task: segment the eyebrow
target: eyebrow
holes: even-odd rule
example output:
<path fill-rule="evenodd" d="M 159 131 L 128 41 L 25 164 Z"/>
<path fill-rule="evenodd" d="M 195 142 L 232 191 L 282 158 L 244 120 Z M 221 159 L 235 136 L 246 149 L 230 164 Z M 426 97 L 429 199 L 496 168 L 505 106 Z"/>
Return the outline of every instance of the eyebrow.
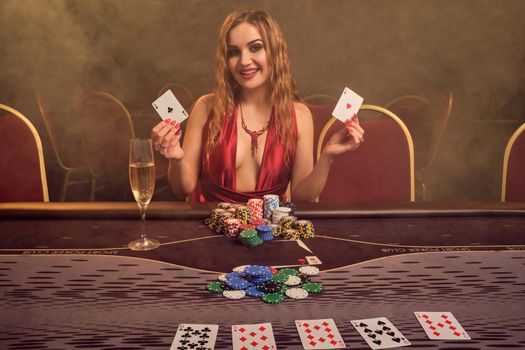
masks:
<path fill-rule="evenodd" d="M 261 38 L 260 38 L 253 40 L 249 42 L 248 43 L 247 45 L 249 46 L 259 41 L 262 43 L 263 42 Z M 237 48 L 237 46 L 233 45 L 229 45 L 226 47 L 231 48 Z"/>

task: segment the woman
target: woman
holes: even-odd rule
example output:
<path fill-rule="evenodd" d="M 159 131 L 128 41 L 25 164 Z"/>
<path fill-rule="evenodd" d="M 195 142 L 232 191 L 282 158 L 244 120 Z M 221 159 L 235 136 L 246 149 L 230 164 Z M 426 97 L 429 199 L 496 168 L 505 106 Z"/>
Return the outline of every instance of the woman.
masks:
<path fill-rule="evenodd" d="M 313 154 L 313 123 L 311 113 L 305 105 L 299 102 L 288 56 L 286 43 L 278 24 L 267 12 L 260 10 L 248 11 L 234 11 L 225 20 L 220 31 L 216 59 L 216 85 L 213 94 L 204 95 L 196 102 L 188 121 L 183 146 L 179 141 L 181 135 L 180 124 L 173 121 L 163 121 L 152 129 L 152 139 L 154 148 L 170 161 L 168 177 L 172 189 L 177 196 L 183 198 L 192 193 L 199 182 L 202 190 L 201 199 L 212 201 L 244 202 L 251 198 L 271 194 L 284 195 L 290 180 L 292 200 L 296 202 L 313 201 L 323 189 L 333 159 L 339 154 L 355 149 L 363 140 L 364 132 L 356 118 L 345 123 L 346 128 L 333 135 L 323 149 L 321 157 L 314 167 Z"/>

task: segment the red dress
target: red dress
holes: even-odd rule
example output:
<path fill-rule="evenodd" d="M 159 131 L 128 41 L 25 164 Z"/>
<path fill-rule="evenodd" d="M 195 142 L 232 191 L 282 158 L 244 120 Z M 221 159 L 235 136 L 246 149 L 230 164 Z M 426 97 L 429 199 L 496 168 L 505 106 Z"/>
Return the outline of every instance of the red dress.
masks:
<path fill-rule="evenodd" d="M 241 192 L 236 191 L 236 163 L 235 165 L 237 146 L 237 108 L 227 114 L 223 122 L 219 139 L 209 157 L 209 166 L 205 165 L 205 147 L 203 147 L 201 170 L 199 177 L 200 189 L 196 189 L 193 198 L 200 201 L 233 202 L 245 202 L 251 198 L 260 198 L 267 194 L 276 194 L 282 197 L 286 190 L 291 177 L 291 171 L 295 154 L 297 135 L 297 129 L 295 111 L 292 104 L 292 137 L 290 159 L 288 166 L 284 163 L 285 145 L 277 140 L 275 117 L 273 111 L 271 116 L 262 161 L 256 186 L 255 191 Z M 211 118 L 209 116 L 202 135 L 202 144 L 206 145 L 208 137 L 208 131 Z M 198 195 L 199 190 L 203 193 Z"/>

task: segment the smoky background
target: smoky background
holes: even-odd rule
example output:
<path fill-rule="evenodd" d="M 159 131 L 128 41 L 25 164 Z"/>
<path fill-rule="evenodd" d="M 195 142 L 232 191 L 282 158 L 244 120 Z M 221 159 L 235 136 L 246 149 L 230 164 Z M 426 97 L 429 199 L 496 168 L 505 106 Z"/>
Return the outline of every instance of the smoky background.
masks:
<path fill-rule="evenodd" d="M 368 104 L 383 105 L 401 95 L 419 95 L 432 98 L 451 90 L 455 96 L 452 113 L 429 178 L 430 201 L 490 201 L 499 199 L 503 153 L 508 138 L 525 119 L 525 1 L 519 0 L 285 0 L 221 0 L 128 0 L 124 1 L 96 0 L 1 0 L 0 8 L 0 102 L 20 110 L 35 124 L 44 142 L 50 187 L 54 187 L 53 158 L 35 99 L 36 94 L 44 95 L 53 111 L 73 134 L 77 133 L 72 97 L 79 90 L 107 91 L 120 99 L 131 112 L 148 109 L 162 86 L 174 82 L 188 87 L 195 98 L 212 90 L 214 83 L 215 53 L 218 30 L 226 15 L 236 8 L 261 8 L 269 11 L 278 21 L 287 39 L 293 69 L 301 95 L 324 94 L 339 97 L 345 85 L 362 95 Z M 146 124 L 140 132 L 147 135 L 150 124 Z M 151 109 L 151 121 L 156 123 L 155 112 Z"/>

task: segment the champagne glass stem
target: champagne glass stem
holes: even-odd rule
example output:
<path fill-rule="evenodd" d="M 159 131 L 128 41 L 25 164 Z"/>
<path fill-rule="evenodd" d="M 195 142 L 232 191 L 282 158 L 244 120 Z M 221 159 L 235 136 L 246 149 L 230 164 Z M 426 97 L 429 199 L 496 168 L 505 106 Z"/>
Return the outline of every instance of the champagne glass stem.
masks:
<path fill-rule="evenodd" d="M 141 233 L 140 238 L 141 242 L 145 243 L 146 233 L 146 223 L 145 219 L 146 215 L 146 210 L 147 206 L 140 206 L 139 204 L 141 216 Z"/>

